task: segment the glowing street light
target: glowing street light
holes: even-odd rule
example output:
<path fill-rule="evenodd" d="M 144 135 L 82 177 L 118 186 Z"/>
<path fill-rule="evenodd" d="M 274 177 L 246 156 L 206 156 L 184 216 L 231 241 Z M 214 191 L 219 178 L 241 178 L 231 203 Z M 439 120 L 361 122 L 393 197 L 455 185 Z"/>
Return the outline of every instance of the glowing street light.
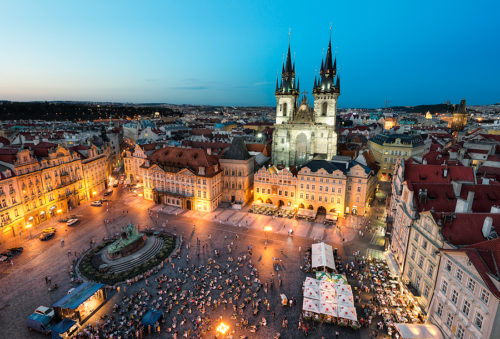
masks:
<path fill-rule="evenodd" d="M 225 335 L 228 330 L 229 330 L 229 326 L 223 322 L 221 322 L 216 329 L 217 333 L 219 333 L 223 335 Z"/>
<path fill-rule="evenodd" d="M 268 241 L 268 234 L 271 230 L 272 232 L 272 227 L 268 225 L 264 227 L 264 229 L 266 236 L 266 245 Z"/>

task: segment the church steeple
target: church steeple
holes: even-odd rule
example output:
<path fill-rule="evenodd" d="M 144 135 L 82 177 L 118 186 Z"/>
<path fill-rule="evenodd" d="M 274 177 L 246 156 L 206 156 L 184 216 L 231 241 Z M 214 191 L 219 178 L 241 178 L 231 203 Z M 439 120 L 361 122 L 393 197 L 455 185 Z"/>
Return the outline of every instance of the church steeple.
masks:
<path fill-rule="evenodd" d="M 285 94 L 283 95 L 292 94 L 296 94 L 297 90 L 295 79 L 295 61 L 292 62 L 291 51 L 291 42 L 289 37 L 289 43 L 286 58 L 282 66 L 281 85 L 276 87 L 276 94 Z"/>
<path fill-rule="evenodd" d="M 318 80 L 315 84 L 313 88 L 313 93 L 339 93 L 340 86 L 337 86 L 335 82 L 336 72 L 337 74 L 336 58 L 337 57 L 333 58 L 332 50 L 331 37 L 331 31 L 327 50 L 326 54 L 325 59 L 321 61 L 320 75 Z"/>

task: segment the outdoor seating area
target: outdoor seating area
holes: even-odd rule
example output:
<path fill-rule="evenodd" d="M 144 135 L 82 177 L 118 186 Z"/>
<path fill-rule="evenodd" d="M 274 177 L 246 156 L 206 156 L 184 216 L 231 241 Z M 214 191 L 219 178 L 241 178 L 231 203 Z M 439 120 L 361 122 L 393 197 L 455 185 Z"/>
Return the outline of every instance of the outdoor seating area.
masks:
<path fill-rule="evenodd" d="M 422 323 L 421 311 L 412 295 L 402 283 L 398 281 L 396 277 L 392 276 L 385 260 L 373 259 L 368 259 L 367 266 L 368 266 L 371 283 L 375 291 L 375 298 L 376 302 L 380 307 L 382 314 L 383 321 L 388 328 L 390 333 L 394 331 L 394 324 L 399 323 L 408 323 L 417 324 Z"/>
<path fill-rule="evenodd" d="M 266 203 L 260 204 L 254 203 L 250 209 L 249 210 L 250 213 L 253 213 L 266 215 L 270 216 L 275 214 L 278 208 L 274 205 Z"/>

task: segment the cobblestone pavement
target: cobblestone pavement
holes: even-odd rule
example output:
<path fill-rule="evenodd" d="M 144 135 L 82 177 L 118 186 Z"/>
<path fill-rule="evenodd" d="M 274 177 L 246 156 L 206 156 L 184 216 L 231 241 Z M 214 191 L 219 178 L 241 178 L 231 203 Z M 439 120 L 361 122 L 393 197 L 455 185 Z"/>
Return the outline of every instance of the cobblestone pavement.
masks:
<path fill-rule="evenodd" d="M 35 333 L 28 332 L 25 326 L 25 318 L 39 305 L 51 305 L 62 297 L 71 286 L 68 271 L 69 264 L 72 257 L 67 255 L 68 250 L 81 252 L 90 246 L 90 240 L 99 241 L 104 237 L 119 231 L 121 227 L 127 223 L 132 222 L 141 227 L 166 224 L 167 228 L 173 232 L 183 233 L 191 244 L 190 249 L 183 248 L 183 256 L 189 252 L 192 258 L 196 257 L 194 250 L 197 237 L 212 249 L 218 248 L 225 251 L 224 234 L 229 238 L 239 235 L 240 239 L 234 254 L 246 252 L 247 246 L 252 245 L 254 250 L 252 260 L 258 269 L 262 282 L 271 279 L 273 257 L 281 257 L 284 268 L 280 273 L 284 282 L 280 291 L 277 286 L 277 276 L 273 276 L 276 285 L 269 298 L 278 319 L 261 332 L 266 336 L 274 331 L 281 331 L 281 319 L 285 314 L 289 321 L 289 327 L 283 331 L 285 338 L 301 335 L 297 329 L 298 319 L 302 302 L 301 293 L 301 286 L 306 274 L 299 269 L 302 259 L 297 248 L 305 249 L 310 246 L 314 238 L 323 239 L 339 249 L 339 253 L 348 259 L 348 254 L 354 249 L 365 250 L 376 246 L 370 243 L 371 235 L 358 239 L 361 217 L 349 218 L 340 221 L 342 235 L 334 228 L 326 228 L 322 225 L 288 219 L 273 218 L 237 211 L 220 209 L 207 215 L 198 214 L 191 211 L 175 215 L 160 215 L 157 220 L 149 218 L 149 208 L 159 208 L 151 203 L 136 197 L 124 189 L 118 189 L 112 196 L 113 201 L 109 205 L 99 208 L 91 207 L 87 204 L 76 209 L 70 213 L 80 215 L 82 220 L 78 226 L 70 228 L 61 223 L 44 225 L 39 229 L 54 225 L 58 228 L 56 238 L 46 242 L 42 242 L 35 238 L 35 230 L 32 235 L 35 239 L 22 241 L 25 250 L 14 262 L 14 266 L 0 265 L 0 327 L 3 331 L 2 335 L 10 338 L 45 337 Z M 336 326 L 318 324 L 312 331 L 313 337 L 331 337 Z M 280 305 L 279 292 L 285 292 L 286 296 L 298 298 L 297 306 L 284 308 Z M 367 334 L 365 329 L 356 332 L 341 328 L 342 337 L 363 337 Z M 44 276 L 48 276 L 61 287 L 53 292 L 48 292 Z M 269 234 L 269 245 L 264 249 L 265 235 L 262 227 L 269 224 L 273 226 L 273 233 Z M 91 323 L 95 322 L 102 314 L 111 311 L 112 299 L 97 313 Z M 199 263 L 203 264 L 209 258 L 209 253 L 200 255 Z M 287 237 L 288 228 L 294 228 L 294 237 Z M 247 228 L 237 224 L 252 219 Z M 191 237 L 192 224 L 196 224 L 195 236 Z M 142 282 L 131 288 L 128 292 L 141 287 Z M 111 219 L 110 225 L 104 225 L 103 219 Z M 166 268 L 166 274 L 179 274 Z M 64 248 L 59 242 L 64 237 Z M 208 241 L 208 234 L 212 234 L 212 239 Z M 11 244 L 1 244 L 9 248 Z M 281 256 L 282 247 L 285 253 Z"/>

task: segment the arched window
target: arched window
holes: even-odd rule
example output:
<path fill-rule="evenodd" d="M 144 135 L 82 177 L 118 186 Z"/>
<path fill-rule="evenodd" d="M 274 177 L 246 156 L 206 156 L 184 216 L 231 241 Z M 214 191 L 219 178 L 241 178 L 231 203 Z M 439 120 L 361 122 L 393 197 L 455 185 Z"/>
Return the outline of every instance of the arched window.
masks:
<path fill-rule="evenodd" d="M 283 108 L 283 116 L 287 116 L 287 103 L 284 103 L 283 106 L 284 110 Z"/>
<path fill-rule="evenodd" d="M 327 102 L 323 102 L 321 108 L 321 114 L 322 116 L 326 116 L 327 114 L 327 104 L 328 106 Z"/>

